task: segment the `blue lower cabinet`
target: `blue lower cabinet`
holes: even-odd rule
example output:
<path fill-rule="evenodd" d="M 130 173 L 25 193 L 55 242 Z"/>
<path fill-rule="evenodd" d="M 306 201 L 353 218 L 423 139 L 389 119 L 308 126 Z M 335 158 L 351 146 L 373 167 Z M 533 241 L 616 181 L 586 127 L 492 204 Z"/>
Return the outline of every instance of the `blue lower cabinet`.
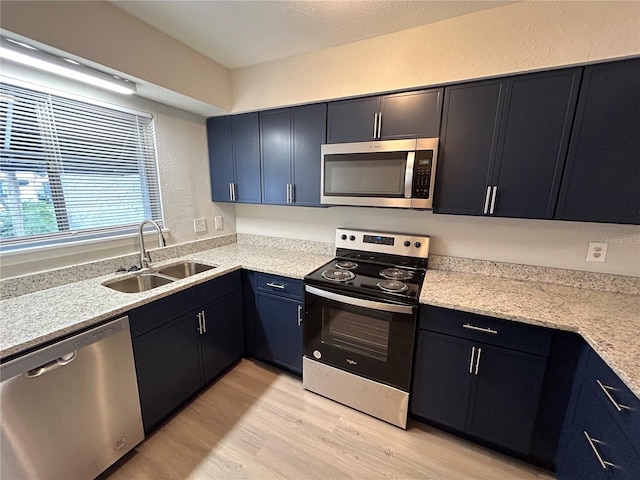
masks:
<path fill-rule="evenodd" d="M 432 332 L 420 329 L 412 394 L 412 413 L 426 419 L 520 453 L 526 453 L 530 447 L 546 362 L 546 358 L 478 342 Z"/>
<path fill-rule="evenodd" d="M 256 339 L 256 355 L 261 358 L 298 374 L 302 373 L 303 340 L 302 323 L 302 302 L 298 300 L 283 298 L 268 294 L 258 293 L 256 297 L 256 306 L 257 314 L 255 335 Z"/>
<path fill-rule="evenodd" d="M 558 459 L 557 477 L 563 480 L 586 479 L 594 480 L 605 479 L 631 479 L 635 480 L 640 478 L 640 401 L 619 379 L 590 348 L 587 348 L 574 383 L 569 412 L 563 431 Z"/>

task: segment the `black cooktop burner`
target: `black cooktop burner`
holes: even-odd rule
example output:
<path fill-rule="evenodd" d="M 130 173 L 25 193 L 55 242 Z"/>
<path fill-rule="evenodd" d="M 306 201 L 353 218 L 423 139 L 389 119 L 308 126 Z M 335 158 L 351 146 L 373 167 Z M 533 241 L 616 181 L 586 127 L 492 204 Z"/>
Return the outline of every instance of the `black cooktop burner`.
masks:
<path fill-rule="evenodd" d="M 413 278 L 413 274 L 411 271 L 393 267 L 395 268 L 388 268 L 380 271 L 380 276 L 387 279 L 392 280 L 407 280 Z"/>
<path fill-rule="evenodd" d="M 324 279 L 336 282 L 346 282 L 354 279 L 356 276 L 354 273 L 348 270 L 337 268 L 339 269 L 331 269 L 323 271 L 321 275 Z"/>
<path fill-rule="evenodd" d="M 406 291 L 409 287 L 404 283 L 400 281 L 394 280 L 382 280 L 377 283 L 377 285 L 381 290 L 392 293 L 398 293 Z"/>
<path fill-rule="evenodd" d="M 340 269 L 351 270 L 352 270 L 358 267 L 358 264 L 354 262 L 344 260 L 342 261 L 337 261 L 335 262 L 335 266 Z"/>

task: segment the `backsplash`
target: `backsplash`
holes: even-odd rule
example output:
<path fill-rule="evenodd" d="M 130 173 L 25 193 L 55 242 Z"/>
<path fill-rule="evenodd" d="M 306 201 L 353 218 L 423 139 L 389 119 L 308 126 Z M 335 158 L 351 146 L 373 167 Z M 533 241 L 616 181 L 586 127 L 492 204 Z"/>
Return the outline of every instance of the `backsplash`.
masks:
<path fill-rule="evenodd" d="M 640 295 L 640 277 L 625 276 L 556 268 L 535 266 L 437 255 L 432 254 L 429 259 L 429 269 L 445 271 L 454 271 L 519 280 L 555 284 L 578 288 L 633 295 Z M 9 278 L 0 280 L 0 300 L 6 299 L 38 291 L 84 280 L 111 273 L 122 267 L 126 268 L 139 263 L 138 253 L 22 276 Z M 164 261 L 198 252 L 236 243 L 262 246 L 282 250 L 288 250 L 304 252 L 311 254 L 334 256 L 336 247 L 331 243 L 249 234 L 230 234 L 211 238 L 150 250 L 152 261 Z"/>
<path fill-rule="evenodd" d="M 626 276 L 547 267 L 535 266 L 501 262 L 435 255 L 431 255 L 429 259 L 429 269 L 461 272 L 526 281 L 555 284 L 578 288 L 633 295 L 640 295 L 640 277 Z"/>

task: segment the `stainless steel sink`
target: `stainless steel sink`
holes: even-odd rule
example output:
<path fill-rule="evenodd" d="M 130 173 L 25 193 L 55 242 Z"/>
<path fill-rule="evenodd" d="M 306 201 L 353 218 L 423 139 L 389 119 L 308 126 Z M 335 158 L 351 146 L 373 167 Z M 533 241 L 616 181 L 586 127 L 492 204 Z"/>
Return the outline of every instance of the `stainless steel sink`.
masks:
<path fill-rule="evenodd" d="M 137 293 L 148 290 L 174 282 L 176 280 L 151 273 L 143 273 L 136 276 L 120 280 L 115 281 L 111 283 L 103 284 L 107 287 L 125 293 Z"/>
<path fill-rule="evenodd" d="M 214 267 L 196 262 L 189 261 L 165 267 L 158 270 L 158 273 L 179 279 L 181 279 L 213 269 Z"/>

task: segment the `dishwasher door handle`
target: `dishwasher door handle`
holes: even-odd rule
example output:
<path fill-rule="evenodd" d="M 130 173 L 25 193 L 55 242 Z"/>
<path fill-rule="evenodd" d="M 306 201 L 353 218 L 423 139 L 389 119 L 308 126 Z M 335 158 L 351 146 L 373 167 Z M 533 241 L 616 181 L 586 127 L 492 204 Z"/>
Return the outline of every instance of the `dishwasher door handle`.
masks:
<path fill-rule="evenodd" d="M 24 373 L 25 378 L 36 378 L 45 375 L 71 363 L 75 359 L 77 355 L 77 351 L 74 351 L 45 364 L 30 370 Z"/>

